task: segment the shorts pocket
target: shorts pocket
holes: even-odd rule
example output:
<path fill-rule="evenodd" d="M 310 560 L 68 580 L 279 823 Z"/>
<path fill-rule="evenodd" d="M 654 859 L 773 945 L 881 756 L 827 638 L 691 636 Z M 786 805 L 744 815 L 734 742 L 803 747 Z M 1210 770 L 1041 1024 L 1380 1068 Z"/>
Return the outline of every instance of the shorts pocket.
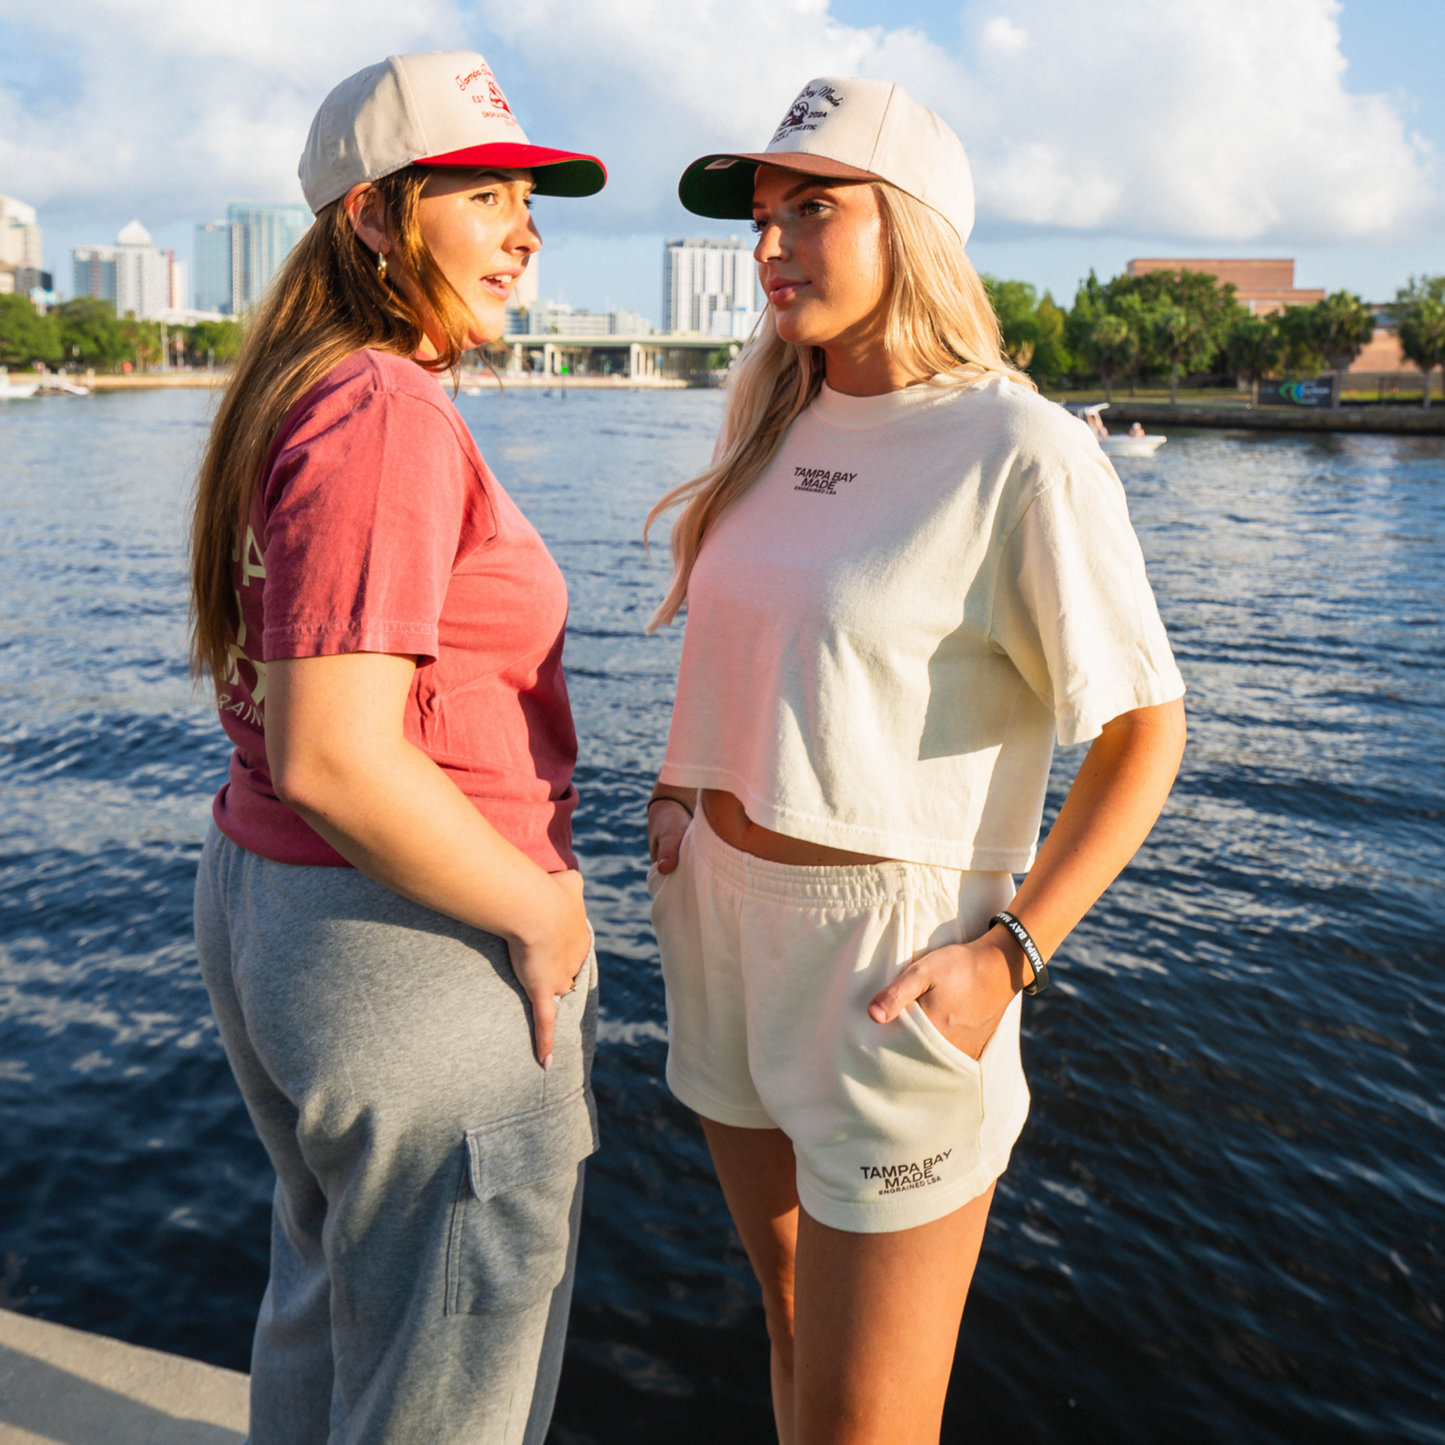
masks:
<path fill-rule="evenodd" d="M 951 1042 L 930 1018 L 919 999 L 906 1006 L 901 1018 L 919 1038 L 929 1052 L 942 1062 L 978 1080 L 981 1072 L 978 1062 Z M 906 925 L 902 931 L 902 947 L 894 968 L 894 978 L 920 956 L 919 900 L 910 898 Z M 940 941 L 929 938 L 927 943 L 933 947 L 940 946 Z M 948 942 L 958 941 L 949 937 Z"/>
<path fill-rule="evenodd" d="M 446 1314 L 490 1314 L 527 1310 L 549 1297 L 565 1274 L 571 1239 L 571 1216 L 579 1163 L 595 1151 L 598 1145 L 594 1105 L 582 1089 L 555 1104 L 465 1132 L 466 1163 L 453 1211 L 448 1244 Z"/>
<path fill-rule="evenodd" d="M 950 1041 L 931 1019 L 922 1006 L 921 1002 L 915 1001 L 906 1009 L 906 1015 L 922 1037 L 925 1043 L 945 1062 L 975 1077 L 981 1076 L 981 1064 Z"/>

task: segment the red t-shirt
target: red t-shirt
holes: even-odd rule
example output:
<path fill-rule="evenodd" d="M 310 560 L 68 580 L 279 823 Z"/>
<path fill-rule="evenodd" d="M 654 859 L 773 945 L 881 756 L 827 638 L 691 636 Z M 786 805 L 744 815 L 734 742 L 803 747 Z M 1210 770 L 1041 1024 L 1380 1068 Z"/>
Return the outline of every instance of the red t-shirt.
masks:
<path fill-rule="evenodd" d="M 408 359 L 366 349 L 339 365 L 293 407 L 273 443 L 233 569 L 241 622 L 218 694 L 223 728 L 237 747 L 212 811 L 221 832 L 249 851 L 286 864 L 348 866 L 340 855 L 274 793 L 265 760 L 265 663 L 279 659 L 362 652 L 416 655 L 418 664 L 405 709 L 404 736 L 435 761 L 499 832 L 548 872 L 576 866 L 569 825 L 578 797 L 571 779 L 578 749 L 561 661 L 568 602 L 564 579 L 541 539 L 485 465 L 467 428 L 436 378 Z"/>

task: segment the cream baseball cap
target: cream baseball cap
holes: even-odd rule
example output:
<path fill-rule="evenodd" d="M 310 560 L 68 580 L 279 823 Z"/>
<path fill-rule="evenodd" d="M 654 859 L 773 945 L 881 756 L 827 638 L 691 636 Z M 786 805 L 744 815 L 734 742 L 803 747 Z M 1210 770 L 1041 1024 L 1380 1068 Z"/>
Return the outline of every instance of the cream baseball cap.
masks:
<path fill-rule="evenodd" d="M 974 222 L 975 206 L 971 171 L 962 145 L 955 133 L 932 111 L 914 101 L 897 84 L 856 78 L 821 77 L 808 82 L 789 108 L 764 152 L 708 155 L 690 164 L 680 180 L 679 195 L 684 206 L 695 214 L 724 219 L 750 219 L 755 166 L 762 163 L 824 177 L 888 182 L 942 215 L 966 244 Z"/>
<path fill-rule="evenodd" d="M 583 197 L 603 189 L 607 170 L 596 157 L 532 145 L 517 121 L 487 62 L 480 54 L 460 51 L 390 56 L 342 81 L 325 99 L 312 124 L 298 170 L 305 199 L 313 212 L 345 195 L 356 184 L 378 179 L 411 164 L 466 167 L 531 168 L 536 193 Z"/>

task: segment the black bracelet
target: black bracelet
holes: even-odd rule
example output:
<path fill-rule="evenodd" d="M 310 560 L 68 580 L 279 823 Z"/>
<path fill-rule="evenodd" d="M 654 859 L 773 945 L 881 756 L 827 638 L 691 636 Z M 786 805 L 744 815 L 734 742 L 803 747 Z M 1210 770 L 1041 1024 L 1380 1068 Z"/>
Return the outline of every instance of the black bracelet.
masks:
<path fill-rule="evenodd" d="M 1020 945 L 1034 972 L 1033 983 L 1023 985 L 1023 992 L 1032 996 L 1041 992 L 1048 987 L 1047 967 L 1036 945 L 1024 925 L 1013 915 L 1006 911 L 1001 911 L 990 918 L 990 925 L 1001 924 L 1007 929 Z"/>
<path fill-rule="evenodd" d="M 670 796 L 662 795 L 651 799 L 647 805 L 647 812 L 653 806 L 658 803 L 665 802 L 671 802 L 683 808 L 691 820 L 694 816 L 693 810 L 679 800 Z"/>

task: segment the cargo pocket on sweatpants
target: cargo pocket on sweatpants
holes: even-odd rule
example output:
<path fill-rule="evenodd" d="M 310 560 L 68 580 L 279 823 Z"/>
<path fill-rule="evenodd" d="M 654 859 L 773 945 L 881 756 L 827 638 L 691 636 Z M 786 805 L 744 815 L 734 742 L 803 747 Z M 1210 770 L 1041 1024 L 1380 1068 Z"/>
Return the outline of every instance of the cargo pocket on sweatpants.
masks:
<path fill-rule="evenodd" d="M 466 1132 L 466 1165 L 453 1212 L 448 1245 L 446 1313 L 451 1314 L 486 1314 L 527 1310 L 550 1296 L 566 1271 L 571 1231 L 570 1217 L 579 1163 L 598 1148 L 594 1107 L 583 1089 L 555 1104 Z"/>

